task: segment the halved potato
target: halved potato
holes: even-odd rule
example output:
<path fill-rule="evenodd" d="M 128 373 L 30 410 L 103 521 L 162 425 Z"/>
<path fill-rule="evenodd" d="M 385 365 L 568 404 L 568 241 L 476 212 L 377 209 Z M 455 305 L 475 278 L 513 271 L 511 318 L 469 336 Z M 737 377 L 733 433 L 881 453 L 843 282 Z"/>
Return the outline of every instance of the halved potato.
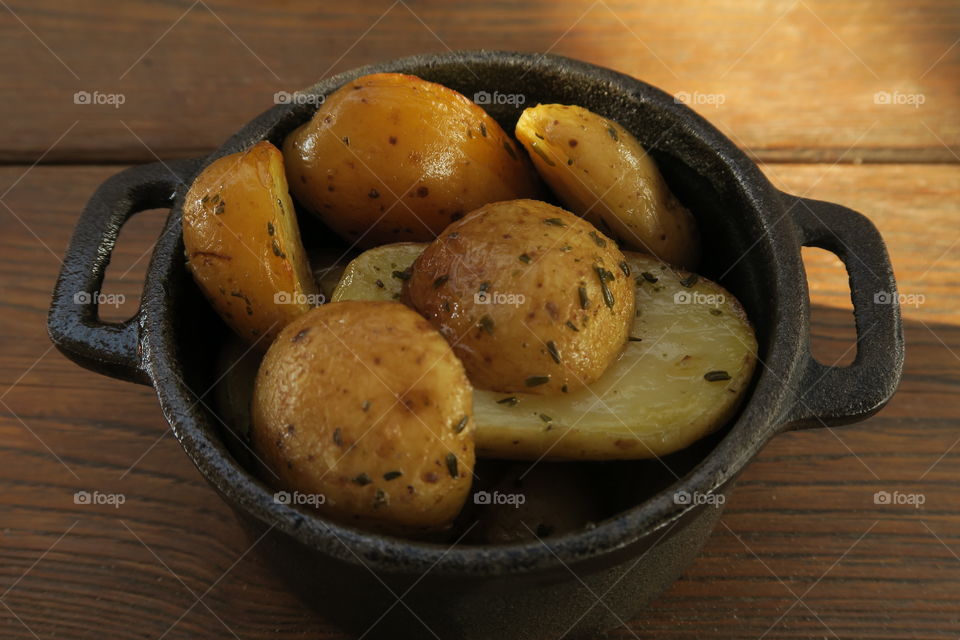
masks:
<path fill-rule="evenodd" d="M 620 243 L 621 248 L 643 251 L 672 264 L 689 269 L 695 268 L 699 261 L 700 246 L 698 230 L 693 216 L 674 196 L 655 163 L 633 135 L 619 124 L 579 106 L 550 104 L 525 109 L 516 126 L 516 137 L 526 148 L 537 170 L 554 191 L 567 209 L 583 216 Z"/>
<path fill-rule="evenodd" d="M 636 316 L 624 353 L 597 381 L 578 391 L 556 397 L 474 390 L 477 455 L 485 457 L 524 459 L 570 460 L 635 459 L 666 455 L 686 447 L 724 425 L 735 412 L 751 379 L 756 363 L 757 345 L 753 330 L 738 301 L 719 285 L 686 272 L 672 270 L 652 256 L 624 251 L 636 288 Z M 378 273 L 363 275 L 364 253 L 354 261 L 354 273 L 350 283 L 338 288 L 339 299 L 361 299 L 370 292 L 368 283 L 380 277 Z M 414 261 L 409 244 L 396 252 L 394 263 L 401 271 Z M 399 293 L 403 282 L 394 278 L 386 280 L 378 295 L 389 297 Z M 390 245 L 378 248 L 380 261 L 390 249 Z"/>
<path fill-rule="evenodd" d="M 362 253 L 348 264 L 334 290 L 332 296 L 332 301 L 349 300 L 371 300 L 394 301 L 401 297 L 400 288 L 404 279 L 409 278 L 409 268 L 413 262 L 423 251 L 427 244 L 423 243 L 395 243 L 374 248 Z"/>
<path fill-rule="evenodd" d="M 545 395 L 571 392 L 598 379 L 623 350 L 634 315 L 634 287 L 620 250 L 589 222 L 561 208 L 536 200 L 515 200 L 487 204 L 446 228 L 417 258 L 404 288 L 404 300 L 430 321 L 451 344 L 476 388 L 505 392 L 525 392 Z"/>
<path fill-rule="evenodd" d="M 541 185 L 527 158 L 514 140 L 480 107 L 448 87 L 405 74 L 377 73 L 352 80 L 330 95 L 309 122 L 291 132 L 283 146 L 291 188 L 297 200 L 346 240 L 367 249 L 387 242 L 431 240 L 451 222 L 487 202 L 537 196 Z"/>
<path fill-rule="evenodd" d="M 472 419 L 472 391 L 463 367 L 443 338 L 423 318 L 402 304 L 392 302 L 350 301 L 322 305 L 296 319 L 283 330 L 271 346 L 258 369 L 251 405 L 251 440 L 257 454 L 273 473 L 265 478 L 283 490 L 312 495 L 311 505 L 332 517 L 394 532 L 436 531 L 449 527 L 462 507 L 470 489 L 474 459 L 474 423 Z"/>
<path fill-rule="evenodd" d="M 197 177 L 186 195 L 183 207 L 183 235 L 188 267 L 197 283 L 216 311 L 237 334 L 249 341 L 257 341 L 265 348 L 287 323 L 312 307 L 317 291 L 301 241 L 294 207 L 288 193 L 282 154 L 270 142 L 260 142 L 248 150 L 223 157 L 212 163 Z"/>

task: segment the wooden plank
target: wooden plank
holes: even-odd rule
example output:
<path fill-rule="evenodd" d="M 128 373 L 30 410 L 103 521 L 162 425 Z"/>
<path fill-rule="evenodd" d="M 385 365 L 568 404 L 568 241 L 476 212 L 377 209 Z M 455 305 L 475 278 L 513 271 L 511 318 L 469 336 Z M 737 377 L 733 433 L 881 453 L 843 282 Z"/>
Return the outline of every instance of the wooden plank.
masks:
<path fill-rule="evenodd" d="M 958 203 L 957 195 L 960 190 L 960 168 L 946 165 L 912 166 L 865 165 L 861 166 L 814 166 L 765 164 L 765 173 L 777 187 L 793 194 L 840 203 L 869 217 L 878 227 L 887 243 L 896 274 L 899 291 L 904 297 L 904 317 L 931 323 L 955 323 L 957 319 L 956 292 L 960 282 L 960 228 L 957 224 Z M 844 277 L 827 280 L 824 276 L 840 268 L 839 259 L 826 252 L 812 252 L 807 262 L 814 302 L 832 307 L 850 308 L 847 286 Z"/>
<path fill-rule="evenodd" d="M 243 1 L 90 3 L 79 0 L 16 1 L 0 7 L 0 58 L 16 62 L 16 73 L 1 76 L 0 163 L 29 163 L 42 156 L 45 162 L 135 162 L 208 153 L 255 115 L 273 105 L 274 91 L 299 89 L 338 71 L 414 53 L 483 48 L 557 53 L 607 66 L 647 81 L 675 95 L 687 94 L 694 107 L 755 156 L 768 160 L 810 162 L 954 162 L 960 154 L 960 100 L 955 79 L 960 75 L 960 5 L 950 0 L 872 2 L 868 0 L 773 0 L 762 3 L 684 0 L 659 4 L 609 0 L 550 0 L 449 3 L 438 0 L 411 2 L 318 3 L 298 0 L 277 4 Z M 123 95 L 123 105 L 73 104 L 76 91 Z M 874 102 L 877 92 L 890 95 L 889 104 Z"/>
<path fill-rule="evenodd" d="M 843 429 L 795 432 L 775 438 L 745 472 L 702 556 L 647 613 L 610 635 L 616 638 L 802 638 L 952 638 L 960 626 L 960 506 L 957 496 L 960 331 L 955 304 L 960 288 L 955 212 L 960 190 L 960 167 L 943 165 L 840 166 L 774 165 L 766 168 L 776 184 L 792 192 L 837 201 L 869 214 L 887 239 L 903 293 L 925 294 L 925 303 L 904 309 L 908 355 L 901 393 L 876 418 Z M 8 190 L 0 209 L 0 393 L 6 406 L 0 405 L 0 588 L 7 609 L 0 607 L 0 638 L 23 639 L 38 637 L 156 638 L 194 638 L 241 637 L 345 638 L 333 626 L 303 608 L 255 552 L 233 565 L 249 545 L 230 514 L 169 435 L 151 390 L 89 374 L 50 350 L 43 325 L 49 294 L 78 211 L 97 183 L 121 167 L 0 168 L 0 194 Z M 828 255 L 813 255 L 807 263 L 816 311 L 815 340 L 834 357 L 843 351 L 846 281 Z M 136 295 L 139 266 L 119 277 L 152 243 L 156 222 L 144 217 L 142 225 L 124 234 L 110 286 Z M 75 505 L 75 490 L 122 493 L 127 501 L 119 507 Z M 874 504 L 875 491 L 924 494 L 922 507 Z M 177 620 L 211 584 L 204 601 Z"/>

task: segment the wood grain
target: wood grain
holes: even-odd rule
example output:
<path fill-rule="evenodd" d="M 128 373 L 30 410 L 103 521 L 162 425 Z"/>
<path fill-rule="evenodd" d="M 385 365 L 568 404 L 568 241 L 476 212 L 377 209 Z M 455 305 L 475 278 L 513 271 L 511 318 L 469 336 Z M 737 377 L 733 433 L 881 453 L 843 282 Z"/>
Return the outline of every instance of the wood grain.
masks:
<path fill-rule="evenodd" d="M 94 2 L 5 0 L 0 9 L 0 166 L 0 212 L 0 638 L 346 638 L 298 602 L 257 553 L 169 433 L 152 390 L 86 373 L 51 349 L 44 327 L 49 295 L 78 212 L 97 184 L 124 165 L 206 153 L 272 102 L 275 90 L 294 90 L 358 65 L 420 52 L 483 48 L 558 53 L 617 69 L 692 100 L 692 106 L 756 158 L 776 185 L 792 193 L 839 202 L 871 216 L 887 240 L 905 303 L 906 369 L 899 393 L 880 414 L 856 426 L 789 433 L 775 439 L 745 471 L 706 550 L 647 612 L 609 636 L 647 639 L 956 638 L 960 630 L 960 321 L 956 301 L 960 295 L 960 84 L 960 5 L 950 0 L 772 0 L 762 3 L 551 0 L 448 3 L 440 0 L 377 0 L 363 3 L 234 1 Z M 854 335 L 846 277 L 837 258 L 811 248 L 804 254 L 814 306 L 814 353 L 825 363 L 850 362 Z M 141 277 L 164 212 L 143 212 L 124 228 L 103 292 L 124 295 L 123 304 L 102 309 L 107 319 L 122 319 L 136 308 Z M 74 104 L 76 91 L 123 94 L 122 106 Z M 76 490 L 124 495 L 121 506 L 75 504 Z M 923 495 L 923 506 L 875 504 L 876 491 Z"/>
<path fill-rule="evenodd" d="M 604 65 L 647 81 L 675 95 L 688 94 L 693 106 L 749 152 L 767 160 L 815 162 L 955 162 L 960 154 L 960 47 L 960 5 L 950 0 L 782 0 L 751 4 L 728 0 L 667 2 L 612 0 L 547 0 L 450 3 L 442 0 L 375 0 L 358 4 L 293 0 L 278 3 L 244 1 L 90 2 L 82 0 L 10 0 L 0 7 L 0 58 L 16 62 L 16 73 L 1 73 L 0 163 L 30 163 L 40 156 L 57 163 L 136 162 L 201 154 L 213 149 L 250 118 L 273 105 L 273 92 L 306 87 L 335 72 L 414 53 L 479 48 L 558 53 Z M 123 94 L 123 105 L 73 104 L 76 91 Z M 889 93 L 891 105 L 874 101 L 877 92 Z"/>
<path fill-rule="evenodd" d="M 955 303 L 960 287 L 956 204 L 960 195 L 960 165 L 832 166 L 777 164 L 764 167 L 777 185 L 796 193 L 840 202 L 870 215 L 887 239 L 903 293 L 925 294 L 924 304 L 903 308 L 908 352 L 902 390 L 879 415 L 857 426 L 790 433 L 776 438 L 746 470 L 703 554 L 647 613 L 610 635 L 617 638 L 843 638 L 953 638 L 960 627 L 960 505 L 955 486 L 960 473 L 960 395 L 960 332 Z M 86 373 L 51 349 L 43 327 L 49 294 L 78 211 L 97 184 L 121 166 L 50 167 L 0 167 L 0 194 L 8 190 L 0 216 L 0 501 L 0 604 L 0 637 L 7 638 L 168 638 L 346 638 L 328 623 L 302 607 L 255 552 L 244 555 L 249 545 L 229 511 L 206 485 L 169 433 L 151 390 Z M 816 310 L 815 340 L 828 360 L 842 354 L 848 341 L 846 280 L 829 254 L 811 256 L 807 263 Z M 159 219 L 147 214 L 123 235 L 107 291 L 123 291 L 136 300 L 140 265 L 121 276 L 151 245 Z M 74 504 L 77 490 L 124 494 L 126 502 L 118 507 Z M 874 504 L 875 491 L 924 494 L 923 507 Z"/>

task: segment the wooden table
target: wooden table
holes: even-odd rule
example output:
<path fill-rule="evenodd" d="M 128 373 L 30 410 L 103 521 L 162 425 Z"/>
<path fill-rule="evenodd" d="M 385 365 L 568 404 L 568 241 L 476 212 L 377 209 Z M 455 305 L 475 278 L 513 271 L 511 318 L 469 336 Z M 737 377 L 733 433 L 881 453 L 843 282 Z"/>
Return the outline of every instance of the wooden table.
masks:
<path fill-rule="evenodd" d="M 680 94 L 760 162 L 775 184 L 795 193 L 843 203 L 872 217 L 887 240 L 903 295 L 908 353 L 901 391 L 881 414 L 856 426 L 791 433 L 775 439 L 745 472 L 703 554 L 646 614 L 610 635 L 627 638 L 956 638 L 960 633 L 960 320 L 958 314 L 960 240 L 960 5 L 952 1 L 781 0 L 745 5 L 731 1 L 618 2 L 558 0 L 452 3 L 434 1 L 310 2 L 109 2 L 0 0 L 0 273 L 0 638 L 342 638 L 336 629 L 299 605 L 249 545 L 228 510 L 211 491 L 169 434 L 151 390 L 86 373 L 51 349 L 44 327 L 49 297 L 69 235 L 85 200 L 103 179 L 130 164 L 208 153 L 249 118 L 271 105 L 274 91 L 297 89 L 338 70 L 414 52 L 490 48 L 556 52 L 611 67 Z M 812 249 L 805 253 L 815 306 L 816 352 L 827 363 L 851 360 L 853 335 L 846 278 L 833 255 Z M 136 309 L 140 280 L 164 212 L 138 216 L 124 231 L 104 291 L 126 295 L 126 303 L 104 315 L 119 320 Z M 124 495 L 123 505 L 75 505 L 77 490 Z M 922 495 L 921 506 L 874 504 L 877 490 Z M 123 94 L 123 104 L 74 104 L 78 90 L 98 95 Z"/>

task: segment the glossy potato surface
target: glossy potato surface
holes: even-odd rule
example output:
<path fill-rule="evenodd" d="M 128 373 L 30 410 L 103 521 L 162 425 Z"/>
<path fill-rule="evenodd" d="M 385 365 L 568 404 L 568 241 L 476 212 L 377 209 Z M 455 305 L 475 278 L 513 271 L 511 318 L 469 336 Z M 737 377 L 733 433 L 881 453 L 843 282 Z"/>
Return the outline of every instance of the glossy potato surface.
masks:
<path fill-rule="evenodd" d="M 242 338 L 266 347 L 287 323 L 308 310 L 318 301 L 318 292 L 302 245 L 294 208 L 288 192 L 281 152 L 268 142 L 260 142 L 248 150 L 218 159 L 201 172 L 187 193 L 183 207 L 183 235 L 188 267 L 198 285 L 221 317 Z"/>
<path fill-rule="evenodd" d="M 694 269 L 699 262 L 700 244 L 696 223 L 692 215 L 676 198 L 663 178 L 655 162 L 632 134 L 619 124 L 579 106 L 544 104 L 524 110 L 516 126 L 516 136 L 527 150 L 537 170 L 568 209 L 586 218 L 617 240 L 623 248 L 641 251 L 683 268 Z"/>
<path fill-rule="evenodd" d="M 411 75 L 385 73 L 365 76 L 349 82 L 327 98 L 310 121 L 292 132 L 285 141 L 284 150 L 290 184 L 295 197 L 347 241 L 367 248 L 390 242 L 431 240 L 451 222 L 487 202 L 535 196 L 540 188 L 536 175 L 522 150 L 484 110 L 456 91 Z"/>

